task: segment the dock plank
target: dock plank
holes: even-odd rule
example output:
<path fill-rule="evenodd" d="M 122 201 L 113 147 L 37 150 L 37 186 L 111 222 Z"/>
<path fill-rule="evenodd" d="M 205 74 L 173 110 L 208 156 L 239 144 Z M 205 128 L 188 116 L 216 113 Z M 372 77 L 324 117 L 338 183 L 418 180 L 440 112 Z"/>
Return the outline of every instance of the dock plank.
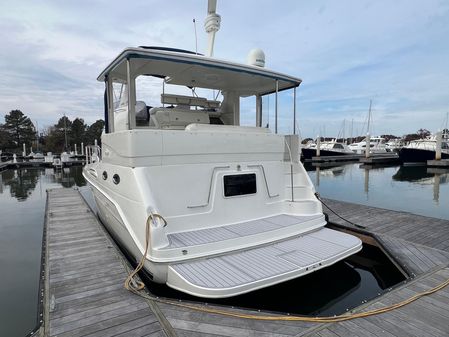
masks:
<path fill-rule="evenodd" d="M 53 302 L 53 307 L 49 311 L 47 336 L 109 336 L 123 334 L 130 336 L 141 336 L 161 333 L 163 327 L 145 299 L 135 296 L 122 287 L 127 274 L 120 256 L 94 215 L 82 198 L 78 191 L 70 189 L 56 189 L 48 191 L 48 197 L 46 215 L 47 239 L 48 248 L 47 265 L 49 277 L 48 282 L 48 302 Z"/>
<path fill-rule="evenodd" d="M 339 214 L 345 218 L 360 225 L 365 226 L 368 231 L 379 234 L 383 234 L 393 238 L 406 239 L 406 241 L 427 246 L 428 247 L 448 251 L 449 253 L 449 220 L 426 217 L 409 213 L 383 209 L 362 205 L 355 204 L 331 199 L 323 199 L 326 204 Z M 328 211 L 330 221 L 341 225 L 350 227 L 351 225 Z M 419 231 L 420 235 L 409 235 L 415 231 Z"/>

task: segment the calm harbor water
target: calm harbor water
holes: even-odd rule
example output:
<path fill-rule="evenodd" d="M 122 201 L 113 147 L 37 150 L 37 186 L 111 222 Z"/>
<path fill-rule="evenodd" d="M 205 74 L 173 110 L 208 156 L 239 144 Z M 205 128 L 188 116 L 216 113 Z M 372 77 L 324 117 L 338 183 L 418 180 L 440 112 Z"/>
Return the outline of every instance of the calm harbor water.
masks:
<path fill-rule="evenodd" d="M 83 186 L 85 183 L 80 166 L 75 168 L 60 170 L 55 173 L 53 169 L 33 168 L 0 172 L 0 266 L 2 274 L 0 281 L 0 336 L 10 337 L 27 335 L 37 324 L 39 282 L 42 240 L 46 198 L 46 189 L 61 187 Z"/>
<path fill-rule="evenodd" d="M 306 166 L 310 177 L 317 190 L 323 197 L 394 210 L 404 211 L 436 218 L 449 219 L 449 169 L 429 168 L 425 166 L 406 166 L 374 167 L 364 166 L 358 163 L 353 163 L 334 167 Z"/>
<path fill-rule="evenodd" d="M 46 196 L 46 189 L 60 187 L 85 186 L 81 166 L 56 172 L 52 169 L 43 169 L 33 168 L 0 172 L 0 266 L 2 273 L 0 280 L 0 336 L 24 336 L 37 325 L 38 297 L 42 234 L 44 219 Z M 441 218 L 449 219 L 449 171 L 434 170 L 423 167 L 411 167 L 361 168 L 359 164 L 349 164 L 331 168 L 308 166 L 310 176 L 317 189 L 323 197 L 331 198 L 385 208 L 406 211 Z M 250 307 L 267 310 L 303 313 L 326 314 L 343 311 L 351 305 L 350 301 L 360 301 L 366 298 L 366 292 L 377 293 L 389 286 L 391 281 L 377 279 L 372 275 L 380 273 L 360 263 L 373 252 L 363 249 L 365 255 L 348 260 L 319 272 L 309 275 L 308 279 L 288 282 L 267 292 L 256 292 L 240 297 L 237 302 L 230 300 L 223 303 L 244 307 Z M 298 307 L 299 298 L 306 299 L 307 306 Z M 348 277 L 337 282 L 334 276 L 343 274 Z M 319 294 L 318 302 L 311 302 L 312 294 Z M 159 289 L 163 294 L 170 296 L 170 290 Z M 331 286 L 327 283 L 330 279 L 334 280 Z M 280 297 L 280 292 L 287 295 Z M 392 273 L 387 269 L 386 274 Z M 295 296 L 288 296 L 294 292 Z"/>

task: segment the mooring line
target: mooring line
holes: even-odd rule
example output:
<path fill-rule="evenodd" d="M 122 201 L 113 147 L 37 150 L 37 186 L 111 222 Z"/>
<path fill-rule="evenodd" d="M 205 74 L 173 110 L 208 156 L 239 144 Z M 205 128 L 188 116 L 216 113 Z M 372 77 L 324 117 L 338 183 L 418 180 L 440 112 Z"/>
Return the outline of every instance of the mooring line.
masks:
<path fill-rule="evenodd" d="M 315 195 L 318 200 L 328 209 L 334 214 L 338 217 L 344 221 L 348 222 L 349 223 L 358 228 L 365 229 L 366 229 L 366 227 L 355 223 L 343 217 L 338 214 L 327 205 L 321 198 L 318 192 L 315 192 Z"/>

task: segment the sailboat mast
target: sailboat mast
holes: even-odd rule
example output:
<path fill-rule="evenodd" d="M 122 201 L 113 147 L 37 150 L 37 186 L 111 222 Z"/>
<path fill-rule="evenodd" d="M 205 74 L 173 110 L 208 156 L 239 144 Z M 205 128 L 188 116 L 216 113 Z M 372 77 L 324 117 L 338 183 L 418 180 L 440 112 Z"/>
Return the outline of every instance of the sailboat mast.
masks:
<path fill-rule="evenodd" d="M 63 150 L 67 151 L 67 140 L 66 125 L 66 120 L 65 116 L 66 117 L 64 113 L 64 127 L 65 143 L 65 149 Z"/>
<path fill-rule="evenodd" d="M 369 111 L 368 118 L 367 133 L 370 133 L 370 129 L 371 115 L 372 100 L 370 99 Z"/>

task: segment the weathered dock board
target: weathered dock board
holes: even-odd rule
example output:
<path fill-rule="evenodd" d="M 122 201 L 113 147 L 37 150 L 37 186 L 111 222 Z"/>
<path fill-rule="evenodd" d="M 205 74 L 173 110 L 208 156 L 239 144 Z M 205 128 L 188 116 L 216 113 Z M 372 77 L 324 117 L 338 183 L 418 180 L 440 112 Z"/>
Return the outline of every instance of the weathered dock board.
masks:
<path fill-rule="evenodd" d="M 372 154 L 371 153 L 369 157 L 363 157 L 358 160 L 362 163 L 372 165 L 379 164 L 387 164 L 399 163 L 400 159 L 397 153 L 375 153 L 377 154 Z"/>
<path fill-rule="evenodd" d="M 346 154 L 346 155 L 326 156 L 315 156 L 310 159 L 306 159 L 305 162 L 321 163 L 324 162 L 334 162 L 355 161 L 359 161 L 359 159 L 363 157 L 363 155 L 357 154 Z"/>
<path fill-rule="evenodd" d="M 282 336 L 286 337 L 301 336 L 375 336 L 423 336 L 436 337 L 449 335 L 449 287 L 394 311 L 375 316 L 344 322 L 323 324 L 287 321 L 257 321 L 208 313 L 158 302 L 149 302 L 127 292 L 123 287 L 123 282 L 126 277 L 126 263 L 118 251 L 76 190 L 68 189 L 49 190 L 47 211 L 48 255 L 48 295 L 46 318 L 48 336 L 196 336 L 202 337 L 223 336 Z M 366 227 L 368 231 L 374 234 L 399 262 L 417 277 L 356 310 L 361 311 L 392 304 L 435 286 L 449 278 L 449 221 L 416 216 L 408 213 L 398 212 L 329 200 L 324 200 L 337 212 L 355 222 Z M 331 221 L 351 229 L 351 225 L 331 215 Z M 232 309 L 235 312 L 259 314 L 254 312 Z"/>
<path fill-rule="evenodd" d="M 46 218 L 47 236 L 47 271 L 48 275 L 47 286 L 47 310 L 45 331 L 47 336 L 141 336 L 165 336 L 161 325 L 146 300 L 130 293 L 123 288 L 123 282 L 126 277 L 125 267 L 117 251 L 78 192 L 71 189 L 55 189 L 48 191 Z"/>
<path fill-rule="evenodd" d="M 10 164 L 10 162 L 8 161 L 6 162 L 0 162 L 0 171 L 4 169 L 7 169 Z"/>

